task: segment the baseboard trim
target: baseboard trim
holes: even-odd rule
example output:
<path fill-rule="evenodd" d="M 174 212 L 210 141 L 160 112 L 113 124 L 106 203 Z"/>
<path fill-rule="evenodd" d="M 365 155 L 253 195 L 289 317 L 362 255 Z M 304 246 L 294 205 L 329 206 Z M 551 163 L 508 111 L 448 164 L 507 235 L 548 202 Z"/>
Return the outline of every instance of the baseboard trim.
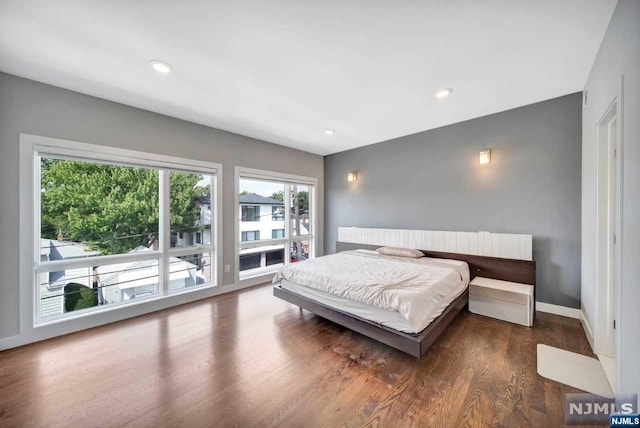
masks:
<path fill-rule="evenodd" d="M 542 312 L 563 316 L 576 319 L 582 319 L 582 312 L 580 309 L 551 304 L 542 302 L 536 302 L 536 310 Z"/>
<path fill-rule="evenodd" d="M 584 313 L 584 309 L 580 310 L 581 315 L 580 320 L 584 331 L 588 342 L 593 353 L 594 351 L 595 353 L 594 340 L 592 330 L 590 327 L 586 318 L 586 314 Z"/>

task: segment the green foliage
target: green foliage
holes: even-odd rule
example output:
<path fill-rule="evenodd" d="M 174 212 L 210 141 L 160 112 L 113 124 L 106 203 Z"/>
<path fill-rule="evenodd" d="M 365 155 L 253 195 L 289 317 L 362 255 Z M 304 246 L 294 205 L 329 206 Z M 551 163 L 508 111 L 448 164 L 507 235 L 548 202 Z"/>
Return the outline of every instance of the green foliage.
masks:
<path fill-rule="evenodd" d="M 98 304 L 97 292 L 93 289 L 77 283 L 69 283 L 64 288 L 64 305 L 65 313 L 97 306 Z"/>
<path fill-rule="evenodd" d="M 43 238 L 54 239 L 60 231 L 66 240 L 85 242 L 102 254 L 115 254 L 128 252 L 140 245 L 149 247 L 158 239 L 159 203 L 159 174 L 157 170 L 54 159 L 42 159 L 41 221 Z M 180 173 L 171 173 L 170 181 L 171 185 L 170 220 L 172 230 L 194 230 L 200 211 L 193 201 L 205 193 L 204 188 L 196 186 L 202 177 L 196 174 Z"/>
<path fill-rule="evenodd" d="M 273 193 L 271 196 L 272 199 L 275 199 L 280 201 L 284 201 L 284 193 L 283 191 L 280 191 Z"/>
<path fill-rule="evenodd" d="M 203 196 L 210 198 L 210 186 L 202 187 L 196 185 L 202 178 L 202 176 L 188 173 L 172 172 L 170 176 L 170 218 L 171 230 L 175 232 L 195 230 L 197 221 L 200 215 L 200 210 L 194 203 L 197 198 Z"/>
<path fill-rule="evenodd" d="M 298 206 L 301 213 L 305 213 L 308 212 L 309 208 L 309 195 L 307 191 L 301 191 L 297 193 L 297 196 Z"/>

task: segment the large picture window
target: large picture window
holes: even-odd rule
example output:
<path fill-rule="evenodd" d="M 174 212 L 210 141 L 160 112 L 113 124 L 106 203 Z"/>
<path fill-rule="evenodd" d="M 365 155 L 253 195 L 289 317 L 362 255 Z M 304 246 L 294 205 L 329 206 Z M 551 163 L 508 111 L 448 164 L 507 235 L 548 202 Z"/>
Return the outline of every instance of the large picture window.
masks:
<path fill-rule="evenodd" d="M 142 157 L 115 156 L 99 149 L 85 152 L 52 146 L 35 147 L 35 176 L 39 191 L 34 193 L 37 245 L 35 268 L 34 306 L 36 324 L 152 298 L 156 298 L 216 284 L 217 272 L 214 254 L 216 238 L 216 180 L 218 169 L 213 165 L 205 167 L 201 161 L 193 170 L 186 160 L 173 158 L 177 161 L 148 161 Z"/>
<path fill-rule="evenodd" d="M 316 180 L 312 178 L 299 177 L 241 168 L 236 168 L 238 192 L 237 199 L 238 279 L 242 280 L 267 274 L 274 271 L 283 265 L 308 259 L 314 256 L 314 228 L 315 220 L 314 207 Z"/>

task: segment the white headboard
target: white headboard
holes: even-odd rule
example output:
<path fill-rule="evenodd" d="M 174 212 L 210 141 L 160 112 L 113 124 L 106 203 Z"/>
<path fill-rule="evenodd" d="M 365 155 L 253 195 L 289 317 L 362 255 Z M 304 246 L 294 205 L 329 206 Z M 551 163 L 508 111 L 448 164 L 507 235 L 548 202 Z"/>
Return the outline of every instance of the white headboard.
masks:
<path fill-rule="evenodd" d="M 373 228 L 339 227 L 338 234 L 338 241 L 359 244 L 403 247 L 434 251 L 487 256 L 532 261 L 532 235 L 524 234 L 508 234 L 484 232 L 463 232 Z"/>

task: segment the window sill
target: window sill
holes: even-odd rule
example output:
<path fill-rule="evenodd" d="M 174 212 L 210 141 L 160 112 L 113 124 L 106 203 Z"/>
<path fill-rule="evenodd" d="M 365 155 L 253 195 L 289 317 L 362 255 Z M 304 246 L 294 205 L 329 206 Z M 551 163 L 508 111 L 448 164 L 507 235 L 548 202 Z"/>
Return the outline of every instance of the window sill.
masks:
<path fill-rule="evenodd" d="M 239 274 L 239 283 L 244 285 L 245 284 L 255 284 L 267 282 L 271 281 L 276 272 L 284 265 L 280 264 L 278 265 L 273 265 L 274 267 L 265 268 L 255 272 L 245 275 Z"/>

